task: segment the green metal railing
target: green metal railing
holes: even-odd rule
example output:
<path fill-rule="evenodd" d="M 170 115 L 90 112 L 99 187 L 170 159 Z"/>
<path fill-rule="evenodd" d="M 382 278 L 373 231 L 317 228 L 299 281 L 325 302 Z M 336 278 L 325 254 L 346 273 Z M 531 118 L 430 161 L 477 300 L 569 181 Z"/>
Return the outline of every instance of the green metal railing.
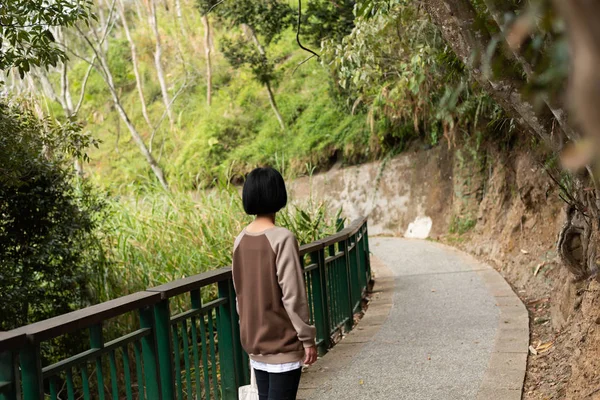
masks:
<path fill-rule="evenodd" d="M 0 400 L 79 399 L 128 399 L 174 400 L 195 399 L 237 399 L 237 387 L 249 383 L 248 357 L 240 346 L 238 319 L 236 311 L 231 268 L 224 268 L 183 279 L 7 332 L 0 332 Z M 332 345 L 332 336 L 352 328 L 355 313 L 359 311 L 371 278 L 366 218 L 360 218 L 337 234 L 300 247 L 300 253 L 304 266 L 311 321 L 317 328 L 317 347 L 322 356 Z M 49 365 L 42 365 L 42 347 L 58 339 L 82 333 L 89 339 L 88 349 Z M 124 321 L 135 329 L 125 335 L 109 340 L 104 336 L 113 331 L 109 328 Z"/>

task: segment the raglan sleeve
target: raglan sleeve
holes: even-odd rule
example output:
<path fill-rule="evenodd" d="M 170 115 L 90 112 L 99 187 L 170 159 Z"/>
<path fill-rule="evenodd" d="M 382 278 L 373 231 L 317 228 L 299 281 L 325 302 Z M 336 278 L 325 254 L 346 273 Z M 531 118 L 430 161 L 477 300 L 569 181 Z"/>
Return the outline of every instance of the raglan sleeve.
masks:
<path fill-rule="evenodd" d="M 241 234 L 237 236 L 234 242 L 234 244 L 232 252 L 232 269 L 236 269 L 235 260 L 235 253 L 237 249 L 243 235 L 242 232 Z M 236 311 L 239 317 L 239 305 L 236 286 L 235 279 L 232 279 L 236 300 Z"/>
<path fill-rule="evenodd" d="M 283 304 L 296 331 L 299 339 L 305 348 L 311 347 L 315 345 L 316 331 L 315 327 L 309 324 L 309 314 L 307 298 L 302 267 L 300 260 L 298 242 L 291 232 L 280 241 L 277 251 L 276 264 L 278 281 L 282 291 L 283 299 Z"/>

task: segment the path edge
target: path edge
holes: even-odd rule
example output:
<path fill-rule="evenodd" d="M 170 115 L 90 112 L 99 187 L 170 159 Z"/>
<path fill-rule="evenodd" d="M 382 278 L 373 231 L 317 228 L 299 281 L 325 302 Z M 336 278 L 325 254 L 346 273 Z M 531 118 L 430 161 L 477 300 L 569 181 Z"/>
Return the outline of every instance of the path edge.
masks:
<path fill-rule="evenodd" d="M 477 274 L 493 297 L 499 310 L 498 323 L 494 345 L 484 376 L 477 395 L 477 400 L 522 400 L 526 373 L 530 339 L 529 316 L 527 308 L 502 275 L 490 265 L 457 248 L 438 242 L 433 242 L 438 246 L 459 254 Z"/>

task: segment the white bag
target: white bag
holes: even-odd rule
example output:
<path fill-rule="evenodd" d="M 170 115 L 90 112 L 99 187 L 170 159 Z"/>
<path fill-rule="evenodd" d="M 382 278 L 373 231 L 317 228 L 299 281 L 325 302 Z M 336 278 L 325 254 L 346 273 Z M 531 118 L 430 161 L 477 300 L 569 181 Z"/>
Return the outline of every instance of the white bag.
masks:
<path fill-rule="evenodd" d="M 241 386 L 238 392 L 239 400 L 259 400 L 258 388 L 257 387 L 254 370 L 251 366 L 251 385 Z"/>

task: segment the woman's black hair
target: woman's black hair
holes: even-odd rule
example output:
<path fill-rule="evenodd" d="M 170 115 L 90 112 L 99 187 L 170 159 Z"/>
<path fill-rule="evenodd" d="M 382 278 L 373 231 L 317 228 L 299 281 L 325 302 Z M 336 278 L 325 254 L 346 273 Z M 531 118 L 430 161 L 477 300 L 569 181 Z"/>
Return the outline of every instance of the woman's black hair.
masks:
<path fill-rule="evenodd" d="M 264 168 L 255 168 L 247 177 L 243 187 L 242 199 L 245 212 L 250 215 L 267 215 L 276 213 L 284 207 L 287 203 L 287 194 L 284 179 L 278 171 L 269 167 Z"/>

